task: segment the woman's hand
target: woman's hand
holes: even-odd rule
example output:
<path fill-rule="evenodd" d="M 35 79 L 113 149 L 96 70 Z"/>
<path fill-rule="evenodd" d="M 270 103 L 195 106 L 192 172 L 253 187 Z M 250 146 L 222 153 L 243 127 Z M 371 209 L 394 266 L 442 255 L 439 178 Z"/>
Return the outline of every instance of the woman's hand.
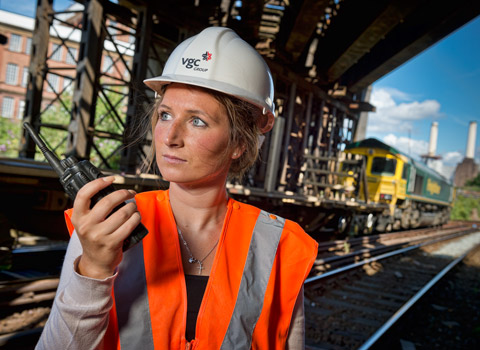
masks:
<path fill-rule="evenodd" d="M 91 278 L 103 279 L 112 275 L 122 259 L 123 254 L 122 249 L 123 242 L 140 222 L 141 218 L 134 202 L 129 203 L 110 215 L 111 211 L 120 204 L 134 197 L 135 191 L 119 190 L 112 193 L 103 198 L 90 209 L 91 197 L 114 182 L 114 176 L 98 178 L 83 186 L 77 194 L 71 219 L 83 248 L 83 253 L 78 264 L 78 273 Z"/>

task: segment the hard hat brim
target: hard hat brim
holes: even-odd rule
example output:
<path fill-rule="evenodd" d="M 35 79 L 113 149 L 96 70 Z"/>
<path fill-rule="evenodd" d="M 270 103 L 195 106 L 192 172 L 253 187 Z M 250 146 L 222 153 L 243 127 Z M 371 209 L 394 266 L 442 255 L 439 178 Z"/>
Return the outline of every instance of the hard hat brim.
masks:
<path fill-rule="evenodd" d="M 268 119 L 274 119 L 274 110 L 273 101 L 271 106 L 264 101 L 258 100 L 258 97 L 250 92 L 233 85 L 226 83 L 212 80 L 206 81 L 202 79 L 196 79 L 192 76 L 178 75 L 164 75 L 147 79 L 143 82 L 150 88 L 160 94 L 163 86 L 173 83 L 178 83 L 200 87 L 220 92 L 226 95 L 230 95 L 257 106 L 265 115 L 268 115 Z M 267 132 L 268 130 L 262 130 L 262 132 Z M 224 92 L 228 90 L 228 93 Z"/>

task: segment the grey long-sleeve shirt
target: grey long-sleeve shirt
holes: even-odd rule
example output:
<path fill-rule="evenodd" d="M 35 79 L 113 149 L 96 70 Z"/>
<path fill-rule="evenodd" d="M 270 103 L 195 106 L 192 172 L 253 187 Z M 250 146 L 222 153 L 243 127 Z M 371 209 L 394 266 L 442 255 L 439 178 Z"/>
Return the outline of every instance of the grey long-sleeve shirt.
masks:
<path fill-rule="evenodd" d="M 54 349 L 79 350 L 102 349 L 102 341 L 108 325 L 109 310 L 111 309 L 113 302 L 111 293 L 116 274 L 103 280 L 92 279 L 81 275 L 76 272 L 78 261 L 82 253 L 82 247 L 75 231 L 70 240 L 61 274 L 60 281 L 50 315 L 35 350 L 49 350 Z M 297 299 L 292 319 L 288 340 L 287 349 L 304 350 L 304 320 L 303 287 Z"/>

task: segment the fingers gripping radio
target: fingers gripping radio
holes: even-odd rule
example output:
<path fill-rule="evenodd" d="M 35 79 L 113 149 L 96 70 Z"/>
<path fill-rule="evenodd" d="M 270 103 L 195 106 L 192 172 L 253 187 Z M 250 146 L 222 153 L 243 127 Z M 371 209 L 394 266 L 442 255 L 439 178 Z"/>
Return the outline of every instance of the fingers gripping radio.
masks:
<path fill-rule="evenodd" d="M 65 191 L 72 200 L 75 200 L 78 191 L 86 184 L 91 181 L 104 176 L 92 163 L 87 160 L 79 161 L 74 157 L 69 157 L 65 159 L 61 160 L 51 151 L 35 132 L 31 125 L 25 121 L 24 126 L 49 163 L 59 176 L 62 185 Z M 123 241 L 123 252 L 132 247 L 148 234 L 148 231 L 141 222 L 132 232 L 128 238 Z M 99 191 L 96 195 L 91 198 L 91 208 L 104 197 L 116 190 L 111 184 L 106 188 Z M 124 206 L 127 203 L 123 203 L 113 209 L 112 213 Z"/>

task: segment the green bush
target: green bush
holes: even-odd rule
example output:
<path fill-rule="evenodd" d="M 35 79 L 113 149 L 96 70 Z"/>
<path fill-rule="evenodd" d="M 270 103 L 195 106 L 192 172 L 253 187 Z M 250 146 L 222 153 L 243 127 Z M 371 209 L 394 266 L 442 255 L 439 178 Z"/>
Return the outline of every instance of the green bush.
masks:
<path fill-rule="evenodd" d="M 480 189 L 480 172 L 476 177 L 471 179 L 467 181 L 466 180 L 465 186 L 476 190 Z"/>
<path fill-rule="evenodd" d="M 8 118 L 0 117 L 0 157 L 7 157 L 14 158 L 18 157 L 19 147 L 21 135 L 21 125 L 19 121 L 10 119 Z"/>
<path fill-rule="evenodd" d="M 477 213 L 480 214 L 480 198 L 470 197 L 460 195 L 455 199 L 451 213 L 451 220 L 471 220 L 472 211 L 475 207 L 477 209 Z"/>

